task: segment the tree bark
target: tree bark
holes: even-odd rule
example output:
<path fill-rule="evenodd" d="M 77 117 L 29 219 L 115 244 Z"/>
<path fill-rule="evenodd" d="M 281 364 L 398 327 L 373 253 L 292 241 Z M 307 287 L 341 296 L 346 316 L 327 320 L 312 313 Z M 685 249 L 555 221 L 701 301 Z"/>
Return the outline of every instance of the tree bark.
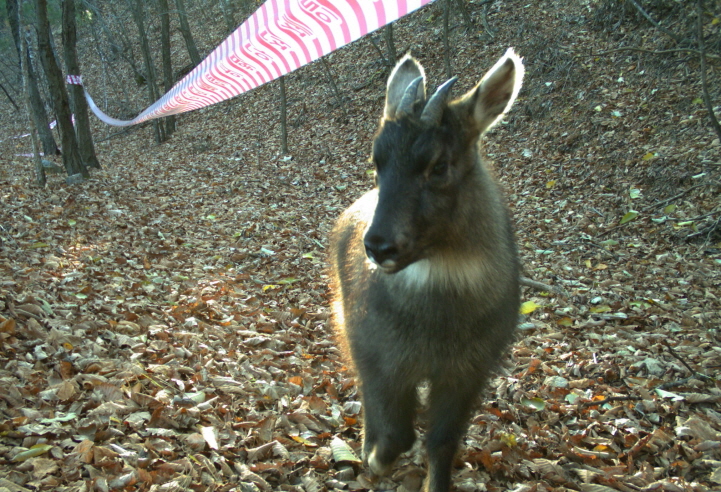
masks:
<path fill-rule="evenodd" d="M 235 30 L 236 25 L 233 16 L 233 9 L 228 0 L 219 0 L 220 7 L 222 11 L 223 16 L 227 31 L 229 33 Z"/>
<path fill-rule="evenodd" d="M 68 91 L 71 96 L 72 108 L 75 115 L 75 127 L 80 157 L 85 166 L 100 169 L 101 167 L 95 152 L 88 111 L 88 106 L 85 96 L 83 86 L 71 84 Z M 63 20 L 62 33 L 65 64 L 69 75 L 81 75 L 76 48 L 77 41 L 75 12 L 75 0 L 63 0 L 63 9 L 62 16 Z"/>
<path fill-rule="evenodd" d="M 280 85 L 280 92 L 281 128 L 281 153 L 285 155 L 289 154 L 288 146 L 287 141 L 287 101 L 286 96 L 285 77 L 281 76 L 279 79 Z"/>
<path fill-rule="evenodd" d="M 158 0 L 161 22 L 161 46 L 163 73 L 164 89 L 166 93 L 173 87 L 173 77 L 171 53 L 170 42 L 170 20 L 168 0 Z M 175 116 L 171 115 L 164 118 L 165 124 L 165 135 L 167 139 L 174 133 L 175 127 Z"/>
<path fill-rule="evenodd" d="M 20 112 L 20 108 L 17 105 L 14 100 L 9 93 L 1 83 L 0 87 L 10 103 L 11 103 L 17 112 Z"/>
<path fill-rule="evenodd" d="M 197 47 L 191 32 L 190 29 L 183 0 L 175 0 L 175 3 L 179 18 L 180 26 L 180 30 L 183 37 L 193 66 L 197 66 L 201 62 L 201 58 L 198 52 Z"/>
<path fill-rule="evenodd" d="M 394 40 L 393 35 L 393 24 L 391 23 L 384 28 L 384 33 L 389 62 L 390 62 L 390 66 L 394 66 L 397 61 L 397 57 L 396 53 Z"/>
<path fill-rule="evenodd" d="M 33 119 L 32 114 L 30 98 L 28 87 L 29 79 L 28 63 L 26 57 L 20 57 L 23 84 L 25 91 L 25 99 L 30 129 L 30 133 L 33 150 L 35 169 L 36 183 L 43 189 L 46 185 L 46 174 L 41 160 L 37 136 L 37 127 Z M 26 46 L 25 37 L 20 36 L 20 52 L 26 52 Z"/>
<path fill-rule="evenodd" d="M 49 85 L 50 92 L 53 98 L 58 124 L 61 136 L 63 161 L 68 177 L 79 173 L 85 178 L 90 178 L 89 172 L 80 158 L 72 120 L 70 106 L 61 69 L 58 65 L 51 46 L 50 37 L 51 33 L 49 21 L 47 15 L 47 0 L 36 0 L 38 48 Z"/>
<path fill-rule="evenodd" d="M 451 5 L 451 0 L 445 0 L 443 6 L 444 9 L 443 14 L 443 31 L 444 53 L 444 63 L 446 76 L 449 80 L 452 76 L 452 70 L 450 57 L 451 57 L 450 51 L 449 28 Z"/>
<path fill-rule="evenodd" d="M 31 117 L 37 129 L 45 156 L 57 155 L 60 153 L 52 133 L 48 125 L 49 119 L 37 85 L 37 79 L 34 68 L 29 44 L 25 44 L 25 50 L 21 49 L 20 21 L 18 4 L 17 0 L 6 0 L 6 6 L 9 22 L 21 65 L 24 62 L 28 72 L 28 82 L 26 88 L 30 102 Z"/>
<path fill-rule="evenodd" d="M 147 83 L 149 100 L 152 105 L 159 97 L 157 90 L 157 81 L 147 36 L 144 23 L 143 0 L 135 0 L 132 10 L 134 20 L 139 31 L 141 50 L 143 56 Z M 160 125 L 156 118 L 152 120 L 156 142 L 161 144 L 165 139 L 164 129 Z"/>

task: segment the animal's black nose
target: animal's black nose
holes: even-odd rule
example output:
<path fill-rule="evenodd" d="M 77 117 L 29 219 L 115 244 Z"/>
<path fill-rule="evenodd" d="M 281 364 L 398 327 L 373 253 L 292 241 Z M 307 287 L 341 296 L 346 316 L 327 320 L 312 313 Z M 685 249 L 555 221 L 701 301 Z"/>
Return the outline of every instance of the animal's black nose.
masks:
<path fill-rule="evenodd" d="M 367 235 L 364 240 L 365 247 L 367 256 L 380 266 L 387 267 L 392 266 L 398 260 L 399 251 L 394 242 L 386 240 L 385 238 L 379 235 Z"/>

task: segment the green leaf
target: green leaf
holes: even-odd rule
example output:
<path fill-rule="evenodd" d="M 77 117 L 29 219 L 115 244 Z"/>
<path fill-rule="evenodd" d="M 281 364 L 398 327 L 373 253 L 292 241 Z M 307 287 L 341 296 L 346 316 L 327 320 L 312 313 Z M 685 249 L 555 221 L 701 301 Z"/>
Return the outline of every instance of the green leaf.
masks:
<path fill-rule="evenodd" d="M 572 393 L 566 394 L 565 401 L 570 404 L 575 404 L 575 403 L 580 397 L 579 395 Z"/>
<path fill-rule="evenodd" d="M 632 199 L 636 199 L 640 197 L 641 195 L 641 190 L 637 188 L 631 188 L 629 192 L 630 198 Z"/>
<path fill-rule="evenodd" d="M 76 220 L 72 219 L 68 219 L 68 225 L 71 226 L 71 227 L 76 225 Z"/>
<path fill-rule="evenodd" d="M 624 224 L 631 221 L 635 219 L 639 214 L 637 211 L 631 210 L 630 211 L 626 213 L 623 217 L 620 222 L 620 225 Z"/>
<path fill-rule="evenodd" d="M 619 244 L 618 241 L 617 241 L 613 239 L 608 239 L 599 243 L 605 247 L 616 246 Z"/>
<path fill-rule="evenodd" d="M 667 214 L 673 213 L 676 210 L 677 206 L 676 204 L 668 204 L 664 209 L 664 213 Z"/>
<path fill-rule="evenodd" d="M 302 258 L 311 259 L 315 258 L 314 257 L 312 253 L 304 253 L 302 256 Z"/>
<path fill-rule="evenodd" d="M 285 278 L 287 279 L 282 279 L 278 281 L 278 284 L 287 285 L 291 285 L 296 282 L 300 280 L 296 278 Z"/>
<path fill-rule="evenodd" d="M 601 305 L 599 306 L 595 306 L 590 308 L 590 312 L 596 314 L 610 312 L 611 310 L 610 306 L 606 305 Z"/>
<path fill-rule="evenodd" d="M 50 246 L 46 243 L 42 242 L 37 242 L 33 244 L 29 247 L 32 249 L 46 248 Z"/>
<path fill-rule="evenodd" d="M 74 420 L 78 418 L 77 414 L 73 412 L 65 414 L 58 413 L 55 418 L 44 418 L 39 420 L 39 422 L 45 424 L 49 424 L 57 422 L 66 422 Z"/>
<path fill-rule="evenodd" d="M 696 98 L 692 100 L 692 104 L 701 105 L 705 104 L 704 103 L 703 99 L 699 97 Z"/>
<path fill-rule="evenodd" d="M 683 401 L 685 398 L 682 396 L 675 393 L 669 392 L 659 388 L 655 390 L 656 394 L 661 397 L 664 398 L 672 399 L 674 401 Z"/>
<path fill-rule="evenodd" d="M 47 444 L 36 444 L 27 450 L 17 454 L 13 459 L 14 462 L 24 461 L 31 458 L 39 456 L 45 453 L 50 450 L 54 446 Z"/>
<path fill-rule="evenodd" d="M 642 158 L 642 160 L 646 161 L 656 157 L 656 154 L 652 152 L 647 152 Z"/>
<path fill-rule="evenodd" d="M 337 462 L 345 462 L 360 463 L 361 461 L 355 454 L 347 443 L 336 436 L 333 439 L 330 444 L 331 452 L 332 450 L 333 459 Z"/>
<path fill-rule="evenodd" d="M 520 401 L 521 401 L 522 405 L 528 406 L 532 408 L 536 411 L 540 411 L 545 409 L 545 400 L 539 397 L 531 398 L 522 397 Z"/>

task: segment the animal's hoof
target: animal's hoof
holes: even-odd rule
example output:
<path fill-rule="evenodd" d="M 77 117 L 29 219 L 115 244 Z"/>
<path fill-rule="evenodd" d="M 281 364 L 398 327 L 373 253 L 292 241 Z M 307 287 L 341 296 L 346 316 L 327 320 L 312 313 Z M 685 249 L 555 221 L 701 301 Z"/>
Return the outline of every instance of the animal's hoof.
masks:
<path fill-rule="evenodd" d="M 382 463 L 378 458 L 377 453 L 378 449 L 376 445 L 368 457 L 368 466 L 370 470 L 374 475 L 379 476 L 383 476 L 388 475 L 391 471 L 393 467 L 393 463 Z"/>

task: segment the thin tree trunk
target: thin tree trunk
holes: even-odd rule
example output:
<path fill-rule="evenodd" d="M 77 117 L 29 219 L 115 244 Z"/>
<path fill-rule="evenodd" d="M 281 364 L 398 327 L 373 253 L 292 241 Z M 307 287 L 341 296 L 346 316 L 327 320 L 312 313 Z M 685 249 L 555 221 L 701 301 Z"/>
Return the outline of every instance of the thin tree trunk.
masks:
<path fill-rule="evenodd" d="M 289 154 L 287 139 L 287 101 L 286 96 L 285 77 L 281 76 L 279 79 L 280 83 L 280 99 L 281 103 L 280 107 L 281 113 L 281 153 L 285 155 Z"/>
<path fill-rule="evenodd" d="M 71 84 L 69 88 L 73 111 L 75 115 L 75 127 L 80 157 L 85 166 L 100 169 L 101 167 L 95 152 L 88 111 L 88 106 L 82 86 Z M 70 75 L 81 75 L 76 49 L 77 39 L 75 17 L 75 0 L 63 0 L 63 20 L 62 33 L 65 63 Z"/>
<path fill-rule="evenodd" d="M 456 0 L 456 5 L 462 16 L 466 25 L 466 29 L 468 32 L 472 32 L 474 28 L 473 20 L 468 10 L 464 0 Z"/>
<path fill-rule="evenodd" d="M 715 115 L 714 108 L 708 89 L 706 55 L 706 50 L 703 31 L 703 0 L 697 0 L 697 33 L 699 52 L 702 89 L 703 98 L 710 120 L 711 126 L 718 136 L 721 141 L 721 126 Z"/>
<path fill-rule="evenodd" d="M 16 110 L 18 112 L 20 112 L 20 109 L 15 102 L 8 92 L 2 84 L 0 84 L 0 88 L 6 96 L 9 101 L 13 106 Z"/>
<path fill-rule="evenodd" d="M 23 83 L 27 113 L 34 158 L 36 182 L 43 189 L 46 185 L 46 176 L 40 155 L 38 140 L 37 128 L 32 116 L 32 107 L 28 88 L 29 82 L 29 74 L 27 58 L 20 56 Z M 26 52 L 26 44 L 24 36 L 20 36 L 20 52 Z"/>
<path fill-rule="evenodd" d="M 6 0 L 6 7 L 10 26 L 18 54 L 18 59 L 25 63 L 28 71 L 28 81 L 27 90 L 31 106 L 31 115 L 37 129 L 40 140 L 42 144 L 44 154 L 48 156 L 57 155 L 60 153 L 52 133 L 48 125 L 49 119 L 39 91 L 29 43 L 25 43 L 26 50 L 21 49 L 20 21 L 18 4 L 17 0 Z"/>
<path fill-rule="evenodd" d="M 393 34 L 393 24 L 391 23 L 384 28 L 384 33 L 386 45 L 388 56 L 390 62 L 390 66 L 394 66 L 397 60 L 397 58 Z"/>
<path fill-rule="evenodd" d="M 183 0 L 175 0 L 176 10 L 177 8 L 180 24 L 180 30 L 185 42 L 193 66 L 197 66 L 201 62 L 201 58 L 198 52 L 197 47 L 191 32 L 190 29 Z"/>
<path fill-rule="evenodd" d="M 347 112 L 343 98 L 333 76 L 329 63 L 327 61 L 326 57 L 322 57 L 321 60 L 322 64 L 324 67 L 330 84 L 336 98 L 337 103 L 346 118 L 348 117 L 348 112 Z"/>
<path fill-rule="evenodd" d="M 228 0 L 219 0 L 220 7 L 222 11 L 223 18 L 226 25 L 227 32 L 233 32 L 236 26 L 233 16 L 233 9 Z"/>
<path fill-rule="evenodd" d="M 50 39 L 51 34 L 49 21 L 47 15 L 47 0 L 36 0 L 36 11 L 38 26 L 38 48 L 49 85 L 50 92 L 53 98 L 59 128 L 61 136 L 63 161 L 68 177 L 79 173 L 85 178 L 90 178 L 89 172 L 80 158 L 77 142 L 72 122 L 71 112 L 67 93 L 65 87 L 62 72 L 57 63 L 55 55 L 52 50 Z"/>
<path fill-rule="evenodd" d="M 443 31 L 444 53 L 444 63 L 446 74 L 446 78 L 452 78 L 452 70 L 450 56 L 451 58 L 450 50 L 449 29 L 450 13 L 452 5 L 451 4 L 451 0 L 445 0 L 443 6 L 444 9 L 443 14 Z"/>
<path fill-rule="evenodd" d="M 173 87 L 173 77 L 171 53 L 170 42 L 170 20 L 168 0 L 158 0 L 160 12 L 161 24 L 161 47 L 163 71 L 164 90 L 167 92 Z M 175 115 L 170 115 L 164 119 L 165 123 L 165 133 L 167 139 L 174 133 L 175 127 Z"/>
<path fill-rule="evenodd" d="M 134 20 L 137 26 L 139 31 L 141 50 L 143 56 L 145 68 L 149 99 L 151 104 L 155 102 L 159 97 L 157 90 L 157 81 L 147 36 L 144 23 L 143 0 L 135 0 L 134 4 L 132 8 Z M 165 139 L 164 128 L 161 127 L 156 119 L 152 121 L 155 133 L 156 143 L 162 143 Z"/>

